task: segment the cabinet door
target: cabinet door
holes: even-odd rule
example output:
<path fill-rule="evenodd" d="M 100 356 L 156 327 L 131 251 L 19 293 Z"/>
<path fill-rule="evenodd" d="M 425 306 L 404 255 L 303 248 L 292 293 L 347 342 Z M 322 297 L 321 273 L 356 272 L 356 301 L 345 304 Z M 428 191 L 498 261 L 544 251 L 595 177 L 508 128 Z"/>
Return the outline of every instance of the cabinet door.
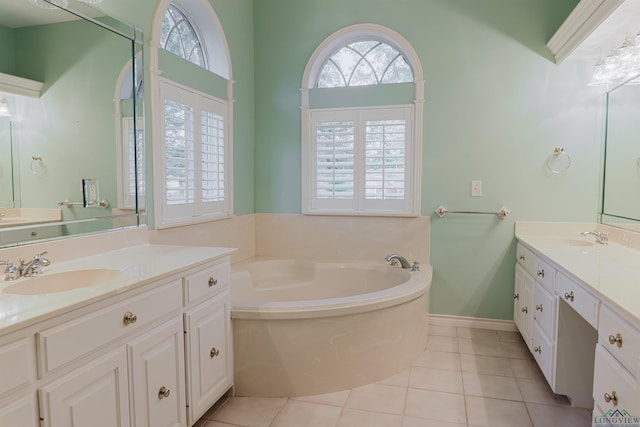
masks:
<path fill-rule="evenodd" d="M 126 347 L 116 349 L 40 389 L 40 412 L 42 419 L 42 427 L 125 427 L 130 426 Z"/>
<path fill-rule="evenodd" d="M 531 350 L 531 345 L 533 322 L 533 290 L 535 286 L 535 280 L 521 265 L 516 264 L 516 296 L 514 306 L 514 319 L 516 324 L 529 348 Z"/>
<path fill-rule="evenodd" d="M 39 426 L 39 421 L 36 396 L 35 393 L 31 393 L 15 401 L 1 407 L 0 408 L 0 426 L 6 426 L 35 427 Z"/>
<path fill-rule="evenodd" d="M 231 338 L 229 293 L 225 293 L 214 299 L 201 304 L 185 313 L 185 321 L 187 334 L 186 341 L 188 408 L 188 421 L 190 425 L 196 421 L 227 390 L 232 386 L 233 374 L 233 360 Z"/>
<path fill-rule="evenodd" d="M 129 351 L 132 382 L 132 406 L 134 425 L 138 427 L 173 427 L 186 425 L 186 406 L 184 379 L 184 344 L 182 320 L 180 317 L 170 321 L 135 340 L 129 346 Z"/>

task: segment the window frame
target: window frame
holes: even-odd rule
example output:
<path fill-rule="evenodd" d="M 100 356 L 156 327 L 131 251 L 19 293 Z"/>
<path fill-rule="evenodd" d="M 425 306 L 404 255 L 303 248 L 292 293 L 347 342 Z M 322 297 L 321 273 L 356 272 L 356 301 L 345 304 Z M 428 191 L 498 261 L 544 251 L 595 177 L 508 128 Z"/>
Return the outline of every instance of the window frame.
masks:
<path fill-rule="evenodd" d="M 164 228 L 192 224 L 228 218 L 233 215 L 232 148 L 229 114 L 229 105 L 227 101 L 167 79 L 160 79 L 159 86 L 160 118 L 161 122 L 159 127 L 160 143 L 156 145 L 156 167 L 159 173 L 154 187 L 161 190 L 156 192 L 156 197 L 160 196 L 159 211 L 156 228 Z M 193 202 L 181 203 L 167 203 L 166 149 L 165 138 L 165 98 L 193 106 L 194 152 L 195 189 Z M 209 106 L 207 110 L 223 117 L 224 127 L 224 200 L 215 202 L 202 202 L 201 174 L 202 172 L 200 132 L 201 126 L 201 112 L 204 111 L 203 106 Z"/>
<path fill-rule="evenodd" d="M 422 68 L 417 53 L 404 37 L 391 29 L 375 24 L 356 24 L 337 31 L 325 39 L 315 50 L 311 56 L 304 71 L 301 90 L 302 154 L 302 213 L 309 215 L 389 216 L 412 217 L 421 216 L 421 183 L 422 161 L 424 85 Z M 376 207 L 367 209 L 359 208 L 354 209 L 337 206 L 319 206 L 314 199 L 314 168 L 313 144 L 315 144 L 315 136 L 313 130 L 313 114 L 327 108 L 315 108 L 310 105 L 310 91 L 315 90 L 332 91 L 346 88 L 328 88 L 316 89 L 316 82 L 328 58 L 339 49 L 354 42 L 365 40 L 375 40 L 383 42 L 398 50 L 408 61 L 414 76 L 415 95 L 408 106 L 406 102 L 392 105 L 372 104 L 349 106 L 331 105 L 331 109 L 336 110 L 356 109 L 361 110 L 411 107 L 410 133 L 411 137 L 411 154 L 407 153 L 407 163 L 411 170 L 408 178 L 409 186 L 406 190 L 406 201 L 401 209 L 392 209 Z M 391 86 L 386 84 L 374 85 L 369 87 Z M 366 90 L 366 86 L 359 86 L 357 90 Z"/>

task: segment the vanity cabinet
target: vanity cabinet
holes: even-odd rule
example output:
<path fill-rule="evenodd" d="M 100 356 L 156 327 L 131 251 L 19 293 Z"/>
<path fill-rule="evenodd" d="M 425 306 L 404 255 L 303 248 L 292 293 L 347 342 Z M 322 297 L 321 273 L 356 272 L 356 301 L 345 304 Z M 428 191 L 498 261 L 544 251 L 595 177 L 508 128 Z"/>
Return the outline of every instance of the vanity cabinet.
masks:
<path fill-rule="evenodd" d="M 226 392 L 233 386 L 232 343 L 230 312 L 230 258 L 226 256 L 201 264 L 192 270 L 168 275 L 158 280 L 87 305 L 73 311 L 60 313 L 39 323 L 0 336 L 0 425 L 54 427 L 88 426 L 109 427 L 167 427 L 190 426 Z"/>
<path fill-rule="evenodd" d="M 593 363 L 596 334 L 590 323 L 584 322 L 585 318 L 593 320 L 593 297 L 586 292 L 575 282 L 559 271 L 548 261 L 523 245 L 518 243 L 515 286 L 516 292 L 515 296 L 520 295 L 521 307 L 514 305 L 514 321 L 550 387 L 555 393 L 567 395 L 574 406 L 592 408 L 593 404 L 591 393 L 593 378 Z M 576 312 L 575 306 L 581 310 Z M 565 292 L 569 297 L 565 299 Z"/>

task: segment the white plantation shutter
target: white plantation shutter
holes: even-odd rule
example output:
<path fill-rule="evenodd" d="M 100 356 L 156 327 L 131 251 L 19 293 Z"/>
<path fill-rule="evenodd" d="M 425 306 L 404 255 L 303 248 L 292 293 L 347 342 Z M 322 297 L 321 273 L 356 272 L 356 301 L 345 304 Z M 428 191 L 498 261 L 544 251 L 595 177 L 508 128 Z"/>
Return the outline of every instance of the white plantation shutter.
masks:
<path fill-rule="evenodd" d="M 404 215 L 412 213 L 414 143 L 412 137 L 413 107 L 402 105 L 381 108 L 337 109 L 317 109 L 311 111 L 311 145 L 307 161 L 310 189 L 307 213 L 375 214 Z"/>
<path fill-rule="evenodd" d="M 162 80 L 160 88 L 164 106 L 163 125 L 163 163 L 162 180 L 163 190 L 162 217 L 164 223 L 179 222 L 189 218 L 228 214 L 230 210 L 227 159 L 228 161 L 228 143 L 225 127 L 227 112 L 227 103 L 204 94 L 173 85 Z"/>

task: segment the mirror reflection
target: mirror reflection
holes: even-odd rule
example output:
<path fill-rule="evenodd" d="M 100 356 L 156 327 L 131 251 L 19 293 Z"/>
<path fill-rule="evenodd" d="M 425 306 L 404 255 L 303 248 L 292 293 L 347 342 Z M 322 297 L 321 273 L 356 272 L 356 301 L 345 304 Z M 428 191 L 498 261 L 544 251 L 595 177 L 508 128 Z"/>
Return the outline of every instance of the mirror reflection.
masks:
<path fill-rule="evenodd" d="M 603 186 L 603 200 L 602 211 L 604 223 L 620 226 L 626 228 L 638 228 L 640 224 L 640 145 L 637 140 L 640 133 L 640 85 L 636 84 L 632 80 L 611 90 L 607 95 L 607 128 L 605 146 L 605 156 Z"/>
<path fill-rule="evenodd" d="M 94 232 L 138 224 L 138 214 L 143 196 L 143 155 L 142 118 L 141 37 L 135 29 L 81 2 L 69 0 L 69 10 L 41 8 L 25 0 L 3 0 L 0 5 L 0 153 L 0 247 L 40 239 Z"/>

